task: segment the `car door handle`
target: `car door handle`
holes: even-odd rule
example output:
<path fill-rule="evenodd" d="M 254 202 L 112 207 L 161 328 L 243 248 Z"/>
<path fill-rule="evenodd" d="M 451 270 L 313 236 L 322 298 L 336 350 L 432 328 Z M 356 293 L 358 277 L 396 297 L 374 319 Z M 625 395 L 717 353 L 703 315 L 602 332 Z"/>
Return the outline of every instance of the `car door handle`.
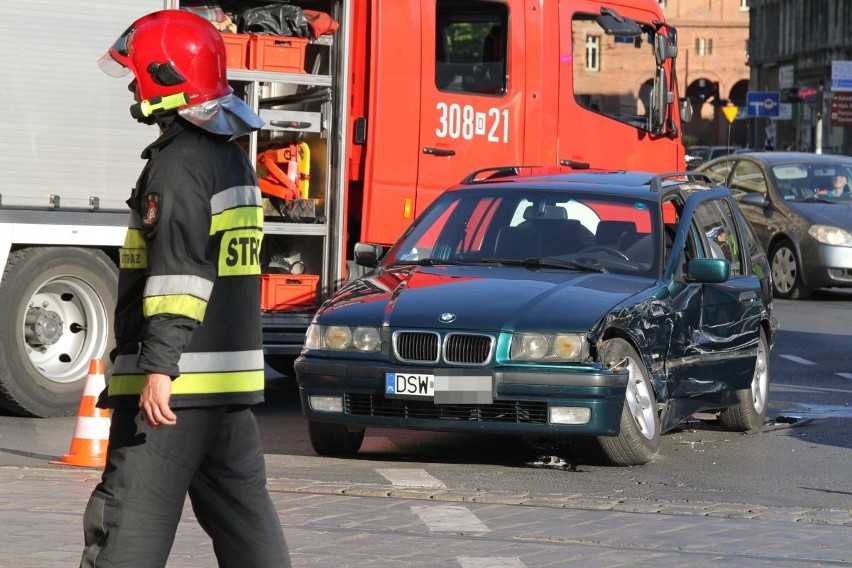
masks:
<path fill-rule="evenodd" d="M 450 149 L 446 149 L 427 147 L 423 147 L 423 153 L 425 154 L 437 156 L 455 156 L 455 151 Z"/>
<path fill-rule="evenodd" d="M 739 298 L 740 302 L 751 302 L 757 299 L 757 294 L 753 290 L 748 292 L 744 292 L 740 293 Z"/>

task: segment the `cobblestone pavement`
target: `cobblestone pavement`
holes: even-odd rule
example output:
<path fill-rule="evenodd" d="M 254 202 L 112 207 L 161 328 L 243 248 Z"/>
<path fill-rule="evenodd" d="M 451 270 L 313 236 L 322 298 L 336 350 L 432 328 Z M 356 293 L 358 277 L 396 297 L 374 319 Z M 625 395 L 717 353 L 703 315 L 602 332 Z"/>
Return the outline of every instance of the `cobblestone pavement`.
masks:
<path fill-rule="evenodd" d="M 287 537 L 295 567 L 345 568 L 349 567 L 498 568 L 553 567 L 683 566 L 768 567 L 852 566 L 852 512 L 848 509 L 811 510 L 688 502 L 656 502 L 585 498 L 579 495 L 532 496 L 522 493 L 458 492 L 448 488 L 406 488 L 387 484 L 343 485 L 271 476 L 269 485 Z M 77 566 L 82 544 L 81 520 L 86 501 L 100 474 L 93 469 L 0 467 L 0 566 L 12 568 L 48 568 Z M 211 544 L 186 507 L 168 567 L 216 567 Z"/>

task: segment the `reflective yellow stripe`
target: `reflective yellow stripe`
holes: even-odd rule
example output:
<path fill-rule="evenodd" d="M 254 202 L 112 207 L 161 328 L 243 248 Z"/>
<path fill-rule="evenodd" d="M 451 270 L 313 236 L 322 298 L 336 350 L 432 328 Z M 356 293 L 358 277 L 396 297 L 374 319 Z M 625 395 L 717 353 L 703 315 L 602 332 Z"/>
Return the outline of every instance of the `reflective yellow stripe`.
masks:
<path fill-rule="evenodd" d="M 147 249 L 145 248 L 137 249 L 123 247 L 119 249 L 119 267 L 122 269 L 143 269 L 147 268 Z"/>
<path fill-rule="evenodd" d="M 207 306 L 207 302 L 191 295 L 182 294 L 180 295 L 170 295 L 147 297 L 143 299 L 143 314 L 146 319 L 161 314 L 169 314 L 182 315 L 196 320 L 200 322 L 203 321 Z"/>
<path fill-rule="evenodd" d="M 263 212 L 261 207 L 253 206 L 248 207 L 240 207 L 227 210 L 219 214 L 213 215 L 210 228 L 210 235 L 233 228 L 261 228 L 263 223 Z"/>
<path fill-rule="evenodd" d="M 119 248 L 119 267 L 122 269 L 146 269 L 148 264 L 147 257 L 147 244 L 141 230 L 131 228 L 127 230 L 123 247 Z"/>
<path fill-rule="evenodd" d="M 234 276 L 257 275 L 261 273 L 259 255 L 263 234 L 259 229 L 239 229 L 227 231 L 223 234 L 219 253 L 218 272 L 219 276 Z"/>
<path fill-rule="evenodd" d="M 148 248 L 142 231 L 138 229 L 131 229 L 133 228 L 127 230 L 124 243 L 124 247 L 133 249 Z"/>
<path fill-rule="evenodd" d="M 250 392 L 263 390 L 265 385 L 265 376 L 263 370 L 223 373 L 204 373 L 182 374 L 172 382 L 172 395 L 191 394 L 217 394 L 241 392 Z M 131 395 L 140 395 L 145 379 L 145 375 L 113 375 L 110 379 L 108 391 L 110 396 Z"/>

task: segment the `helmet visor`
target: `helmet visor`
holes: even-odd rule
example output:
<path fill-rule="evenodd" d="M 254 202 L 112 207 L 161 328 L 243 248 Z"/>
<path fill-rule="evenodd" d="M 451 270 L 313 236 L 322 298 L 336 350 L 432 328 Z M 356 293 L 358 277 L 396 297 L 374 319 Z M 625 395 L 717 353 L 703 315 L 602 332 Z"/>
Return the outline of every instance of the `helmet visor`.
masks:
<path fill-rule="evenodd" d="M 114 77 L 122 77 L 127 75 L 130 70 L 122 61 L 129 58 L 130 53 L 129 40 L 135 29 L 132 24 L 114 43 L 108 52 L 103 55 L 98 61 L 98 65 L 101 70 L 107 74 Z"/>

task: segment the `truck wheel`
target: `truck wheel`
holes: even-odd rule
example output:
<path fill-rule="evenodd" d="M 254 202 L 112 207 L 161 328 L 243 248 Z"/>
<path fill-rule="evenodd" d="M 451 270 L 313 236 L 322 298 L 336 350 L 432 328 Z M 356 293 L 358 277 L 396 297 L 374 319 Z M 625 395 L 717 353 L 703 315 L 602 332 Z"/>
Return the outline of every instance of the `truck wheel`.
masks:
<path fill-rule="evenodd" d="M 106 357 L 114 342 L 112 323 L 117 291 L 117 268 L 107 255 L 100 251 L 72 248 L 44 247 L 18 250 L 10 254 L 0 286 L 0 338 L 0 406 L 13 413 L 38 417 L 47 417 L 73 414 L 78 408 L 91 359 Z"/>
<path fill-rule="evenodd" d="M 770 378 L 769 351 L 765 334 L 761 331 L 752 383 L 750 387 L 736 392 L 737 403 L 721 411 L 718 417 L 718 423 L 724 430 L 744 432 L 763 426 L 767 415 L 769 386 Z"/>
<path fill-rule="evenodd" d="M 602 361 L 608 364 L 625 364 L 629 374 L 625 398 L 620 423 L 620 433 L 616 436 L 599 436 L 598 441 L 605 456 L 612 464 L 623 466 L 644 464 L 650 462 L 659 451 L 661 430 L 653 389 L 643 362 L 631 345 L 622 339 L 612 339 L 602 343 Z"/>
<path fill-rule="evenodd" d="M 365 433 L 364 429 L 352 432 L 345 425 L 308 421 L 309 437 L 313 448 L 317 454 L 324 456 L 334 456 L 353 455 L 358 452 L 362 444 Z"/>

